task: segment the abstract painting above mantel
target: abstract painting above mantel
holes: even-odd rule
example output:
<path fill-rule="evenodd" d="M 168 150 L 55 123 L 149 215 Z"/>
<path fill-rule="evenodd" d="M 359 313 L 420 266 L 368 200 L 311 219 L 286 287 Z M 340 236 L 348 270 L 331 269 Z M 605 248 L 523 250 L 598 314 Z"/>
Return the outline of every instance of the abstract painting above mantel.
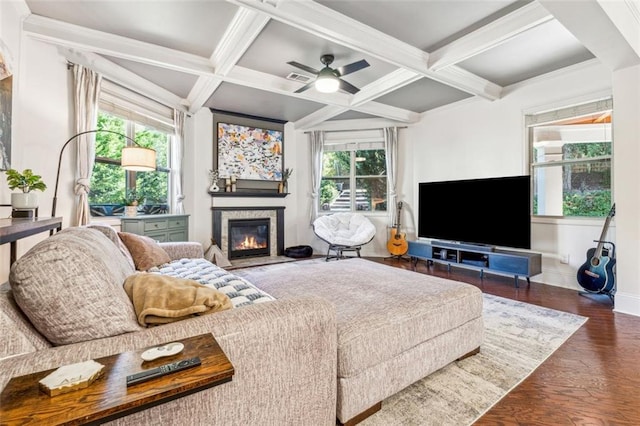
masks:
<path fill-rule="evenodd" d="M 282 180 L 283 164 L 283 153 L 284 133 L 279 130 L 268 129 L 223 122 L 217 122 L 217 167 L 220 178 L 236 177 L 236 179 L 270 181 L 278 181 Z"/>

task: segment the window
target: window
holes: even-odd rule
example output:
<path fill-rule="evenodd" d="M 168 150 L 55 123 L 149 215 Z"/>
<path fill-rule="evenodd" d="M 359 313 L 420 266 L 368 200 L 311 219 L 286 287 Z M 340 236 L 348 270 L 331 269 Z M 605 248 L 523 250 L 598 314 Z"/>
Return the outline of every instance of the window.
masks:
<path fill-rule="evenodd" d="M 607 216 L 612 204 L 611 183 L 612 169 L 612 103 L 610 99 L 526 117 L 530 144 L 531 172 L 533 179 L 533 215 L 572 217 Z"/>
<path fill-rule="evenodd" d="M 364 146 L 356 144 L 350 144 L 352 149 L 345 149 L 344 145 L 340 146 L 325 145 L 323 156 L 322 175 L 320 190 L 320 212 L 371 211 L 385 212 L 387 208 L 387 191 L 386 158 L 384 149 L 367 146 L 368 149 L 358 149 Z"/>
<path fill-rule="evenodd" d="M 89 202 L 92 216 L 110 216 L 123 214 L 125 205 L 134 199 L 138 202 L 138 213 L 143 214 L 157 214 L 169 212 L 169 182 L 170 168 L 169 159 L 170 135 L 165 132 L 157 130 L 151 127 L 100 110 L 98 117 L 98 123 L 97 128 L 111 130 L 125 135 L 133 139 L 141 146 L 151 148 L 156 151 L 157 170 L 152 172 L 140 172 L 126 171 L 120 167 L 120 161 L 121 151 L 125 143 L 132 144 L 111 133 L 96 133 L 96 157 L 91 182 L 91 189 L 89 195 Z"/>

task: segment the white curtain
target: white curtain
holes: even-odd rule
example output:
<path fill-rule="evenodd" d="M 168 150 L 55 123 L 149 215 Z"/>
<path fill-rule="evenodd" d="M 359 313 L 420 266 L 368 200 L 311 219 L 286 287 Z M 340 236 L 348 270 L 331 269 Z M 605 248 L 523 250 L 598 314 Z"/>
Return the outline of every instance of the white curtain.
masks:
<path fill-rule="evenodd" d="M 172 199 L 172 213 L 177 214 L 183 214 L 184 212 L 183 177 L 182 169 L 184 146 L 184 131 L 185 113 L 174 109 L 174 117 L 175 133 L 172 139 L 171 156 L 171 177 Z"/>
<path fill-rule="evenodd" d="M 98 110 L 98 103 L 102 76 L 94 71 L 76 63 L 73 68 L 75 116 L 75 133 L 96 129 Z M 77 150 L 77 159 L 76 180 L 74 191 L 77 197 L 76 220 L 75 224 L 79 226 L 89 223 L 90 215 L 88 200 L 88 194 L 90 190 L 90 181 L 95 159 L 95 133 L 79 136 L 76 144 Z"/>
<path fill-rule="evenodd" d="M 312 225 L 318 214 L 319 196 L 320 187 L 322 176 L 322 165 L 324 145 L 324 131 L 313 131 L 310 133 L 311 153 L 311 207 L 310 222 Z"/>
<path fill-rule="evenodd" d="M 397 190 L 396 186 L 397 182 L 398 131 L 397 127 L 388 127 L 383 129 L 384 133 L 384 140 L 386 160 L 387 177 L 389 192 L 389 201 L 387 204 L 387 209 L 389 214 L 390 226 L 394 226 L 399 218 L 396 218 Z"/>

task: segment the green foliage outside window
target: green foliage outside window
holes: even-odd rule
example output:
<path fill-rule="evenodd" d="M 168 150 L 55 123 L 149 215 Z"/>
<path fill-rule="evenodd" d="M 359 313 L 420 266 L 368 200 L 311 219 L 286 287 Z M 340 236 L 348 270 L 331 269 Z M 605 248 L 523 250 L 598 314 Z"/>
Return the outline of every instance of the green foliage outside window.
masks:
<path fill-rule="evenodd" d="M 612 204 L 611 193 L 611 166 L 612 142 L 589 142 L 587 143 L 565 143 L 562 147 L 562 161 L 557 161 L 551 165 L 533 167 L 534 183 L 538 180 L 540 174 L 546 169 L 551 170 L 555 167 L 562 167 L 562 217 L 603 217 L 608 215 Z M 539 211 L 538 193 L 536 189 L 533 199 L 533 213 L 543 215 L 547 213 Z M 535 147 L 533 151 L 534 158 L 538 158 L 538 151 Z"/>
<path fill-rule="evenodd" d="M 140 146 L 155 149 L 158 171 L 148 172 L 129 172 L 120 167 L 121 152 L 127 141 L 115 134 L 102 132 L 96 133 L 96 159 L 91 180 L 91 190 L 89 194 L 89 202 L 91 206 L 104 205 L 118 206 L 125 205 L 131 191 L 136 193 L 141 205 L 167 205 L 169 189 L 169 135 L 140 125 L 135 124 L 135 134 L 134 139 Z M 134 125 L 119 117 L 104 113 L 99 113 L 97 128 L 118 132 L 127 136 L 127 126 Z"/>
<path fill-rule="evenodd" d="M 353 203 L 356 210 L 373 211 L 371 210 L 386 211 L 387 186 L 385 153 L 383 149 L 373 149 L 369 150 L 347 151 L 326 151 L 323 156 L 322 177 L 320 188 L 320 211 L 350 211 Z M 352 192 L 352 185 L 356 187 Z"/>

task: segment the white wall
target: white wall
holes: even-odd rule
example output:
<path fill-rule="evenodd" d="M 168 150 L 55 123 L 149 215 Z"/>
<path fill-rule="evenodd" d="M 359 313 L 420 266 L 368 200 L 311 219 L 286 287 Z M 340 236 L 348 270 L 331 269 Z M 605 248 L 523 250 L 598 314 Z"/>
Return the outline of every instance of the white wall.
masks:
<path fill-rule="evenodd" d="M 13 124 L 12 131 L 12 152 L 11 167 L 20 170 L 30 168 L 42 176 L 48 187 L 44 193 L 38 192 L 40 209 L 39 216 L 49 216 L 52 202 L 59 150 L 71 133 L 69 101 L 70 97 L 69 83 L 70 77 L 66 69 L 66 60 L 57 53 L 55 47 L 31 40 L 20 33 L 22 18 L 25 12 L 20 2 L 0 2 L 2 24 L 0 36 L 12 51 L 14 62 Z M 73 190 L 72 185 L 71 162 L 74 157 L 69 148 L 63 160 L 59 194 L 58 213 L 64 212 L 64 226 L 68 226 L 71 215 L 73 201 L 69 195 Z M 8 279 L 9 267 L 9 245 L 2 245 L 0 249 L 0 283 Z M 20 240 L 17 244 L 18 257 L 40 240 L 47 237 L 47 233 Z M 5 174 L 0 172 L 0 204 L 10 204 L 10 191 L 7 186 Z M 2 217 L 7 217 L 10 213 L 10 209 L 2 207 Z"/>
<path fill-rule="evenodd" d="M 614 173 L 616 209 L 615 220 L 619 229 L 616 240 L 617 246 L 617 259 L 616 264 L 618 288 L 615 311 L 640 315 L 640 149 L 640 81 L 640 66 L 636 66 L 613 72 L 614 118 Z"/>

